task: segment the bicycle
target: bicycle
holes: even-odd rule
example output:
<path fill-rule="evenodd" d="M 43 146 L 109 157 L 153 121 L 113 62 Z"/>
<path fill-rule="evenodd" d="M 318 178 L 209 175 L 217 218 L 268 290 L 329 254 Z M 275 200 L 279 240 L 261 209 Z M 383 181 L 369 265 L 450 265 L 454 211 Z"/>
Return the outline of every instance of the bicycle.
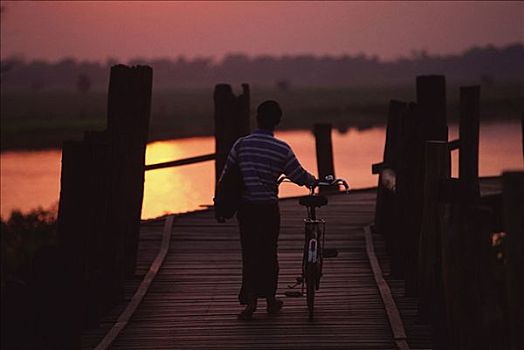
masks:
<path fill-rule="evenodd" d="M 337 252 L 332 250 L 329 255 L 324 247 L 325 241 L 325 220 L 316 218 L 316 209 L 328 204 L 328 198 L 315 192 L 315 189 L 323 186 L 327 186 L 331 187 L 341 185 L 345 187 L 347 193 L 349 189 L 347 182 L 343 179 L 334 179 L 333 176 L 326 176 L 325 181 L 316 181 L 309 189 L 309 195 L 305 196 L 299 198 L 299 204 L 307 207 L 307 217 L 304 221 L 305 225 L 305 241 L 303 250 L 302 267 L 302 275 L 296 279 L 296 284 L 287 288 L 293 289 L 301 284 L 301 292 L 286 292 L 286 296 L 294 297 L 303 296 L 305 283 L 306 289 L 306 295 L 309 320 L 313 319 L 314 313 L 314 305 L 315 293 L 320 287 L 320 280 L 322 276 L 323 258 L 327 255 L 336 256 Z M 289 178 L 283 176 L 278 181 L 278 185 L 284 182 L 292 182 Z"/>

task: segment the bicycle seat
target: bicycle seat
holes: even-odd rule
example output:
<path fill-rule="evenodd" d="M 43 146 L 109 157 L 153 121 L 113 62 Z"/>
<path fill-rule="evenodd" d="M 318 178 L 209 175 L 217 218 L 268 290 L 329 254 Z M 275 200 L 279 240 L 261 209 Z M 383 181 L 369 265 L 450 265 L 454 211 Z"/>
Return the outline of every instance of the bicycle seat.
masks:
<path fill-rule="evenodd" d="M 327 204 L 329 202 L 328 201 L 327 197 L 319 195 L 314 195 L 316 196 L 304 196 L 299 198 L 299 204 L 308 207 L 321 207 Z"/>

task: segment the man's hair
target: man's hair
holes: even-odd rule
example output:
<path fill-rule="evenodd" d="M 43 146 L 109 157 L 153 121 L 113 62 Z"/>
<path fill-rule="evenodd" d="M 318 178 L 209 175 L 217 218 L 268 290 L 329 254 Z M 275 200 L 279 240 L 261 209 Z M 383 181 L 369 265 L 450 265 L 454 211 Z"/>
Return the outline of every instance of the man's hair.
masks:
<path fill-rule="evenodd" d="M 256 117 L 258 125 L 261 128 L 272 130 L 274 130 L 275 126 L 279 124 L 282 115 L 282 111 L 279 104 L 275 101 L 271 100 L 268 100 L 261 103 L 257 108 L 257 115 Z"/>

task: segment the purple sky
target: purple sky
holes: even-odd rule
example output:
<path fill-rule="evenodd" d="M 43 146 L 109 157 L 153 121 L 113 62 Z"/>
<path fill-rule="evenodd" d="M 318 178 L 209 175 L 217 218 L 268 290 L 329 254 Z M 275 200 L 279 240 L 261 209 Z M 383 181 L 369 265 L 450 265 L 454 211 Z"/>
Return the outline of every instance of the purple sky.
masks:
<path fill-rule="evenodd" d="M 411 55 L 412 50 L 425 50 L 431 54 L 459 53 L 470 47 L 491 44 L 498 46 L 524 41 L 524 2 L 240 2 L 18 2 L 2 1 L 1 40 L 1 58 L 16 55 L 31 59 L 38 58 L 57 60 L 66 57 L 102 61 L 110 57 L 122 60 L 141 57 L 212 56 L 218 59 L 228 52 L 241 52 L 251 55 L 269 54 L 276 55 L 310 53 L 318 55 L 328 54 L 333 55 L 366 53 L 387 60 Z"/>

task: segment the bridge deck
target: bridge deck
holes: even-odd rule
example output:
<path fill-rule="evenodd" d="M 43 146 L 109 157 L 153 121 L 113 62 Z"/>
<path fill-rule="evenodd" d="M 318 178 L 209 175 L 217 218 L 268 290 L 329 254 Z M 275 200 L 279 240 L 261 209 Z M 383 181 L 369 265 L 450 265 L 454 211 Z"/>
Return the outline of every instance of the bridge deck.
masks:
<path fill-rule="evenodd" d="M 146 296 L 128 325 L 110 347 L 116 349 L 285 349 L 394 349 L 395 346 L 383 303 L 373 276 L 366 253 L 363 227 L 373 222 L 375 191 L 355 191 L 349 195 L 330 195 L 328 206 L 319 210 L 319 216 L 327 220 L 326 247 L 336 247 L 339 252 L 338 257 L 325 260 L 323 279 L 316 300 L 315 321 L 308 321 L 305 298 L 290 298 L 282 295 L 299 274 L 302 248 L 304 208 L 299 206 L 296 200 L 281 200 L 282 227 L 279 245 L 280 276 L 278 293 L 285 303 L 283 312 L 274 318 L 265 315 L 265 303 L 261 302 L 253 321 L 238 321 L 235 316 L 241 309 L 236 299 L 241 278 L 241 261 L 238 229 L 234 220 L 224 224 L 217 224 L 211 211 L 204 211 L 178 216 L 173 226 L 169 252 L 164 263 Z M 411 348 L 430 348 L 430 342 L 427 328 L 415 325 L 416 300 L 403 297 L 402 283 L 390 281 L 393 293 L 401 308 Z M 158 239 L 161 228 L 157 223 L 144 224 L 141 265 L 143 272 Z M 385 273 L 389 267 L 380 235 L 374 235 L 375 250 Z"/>

